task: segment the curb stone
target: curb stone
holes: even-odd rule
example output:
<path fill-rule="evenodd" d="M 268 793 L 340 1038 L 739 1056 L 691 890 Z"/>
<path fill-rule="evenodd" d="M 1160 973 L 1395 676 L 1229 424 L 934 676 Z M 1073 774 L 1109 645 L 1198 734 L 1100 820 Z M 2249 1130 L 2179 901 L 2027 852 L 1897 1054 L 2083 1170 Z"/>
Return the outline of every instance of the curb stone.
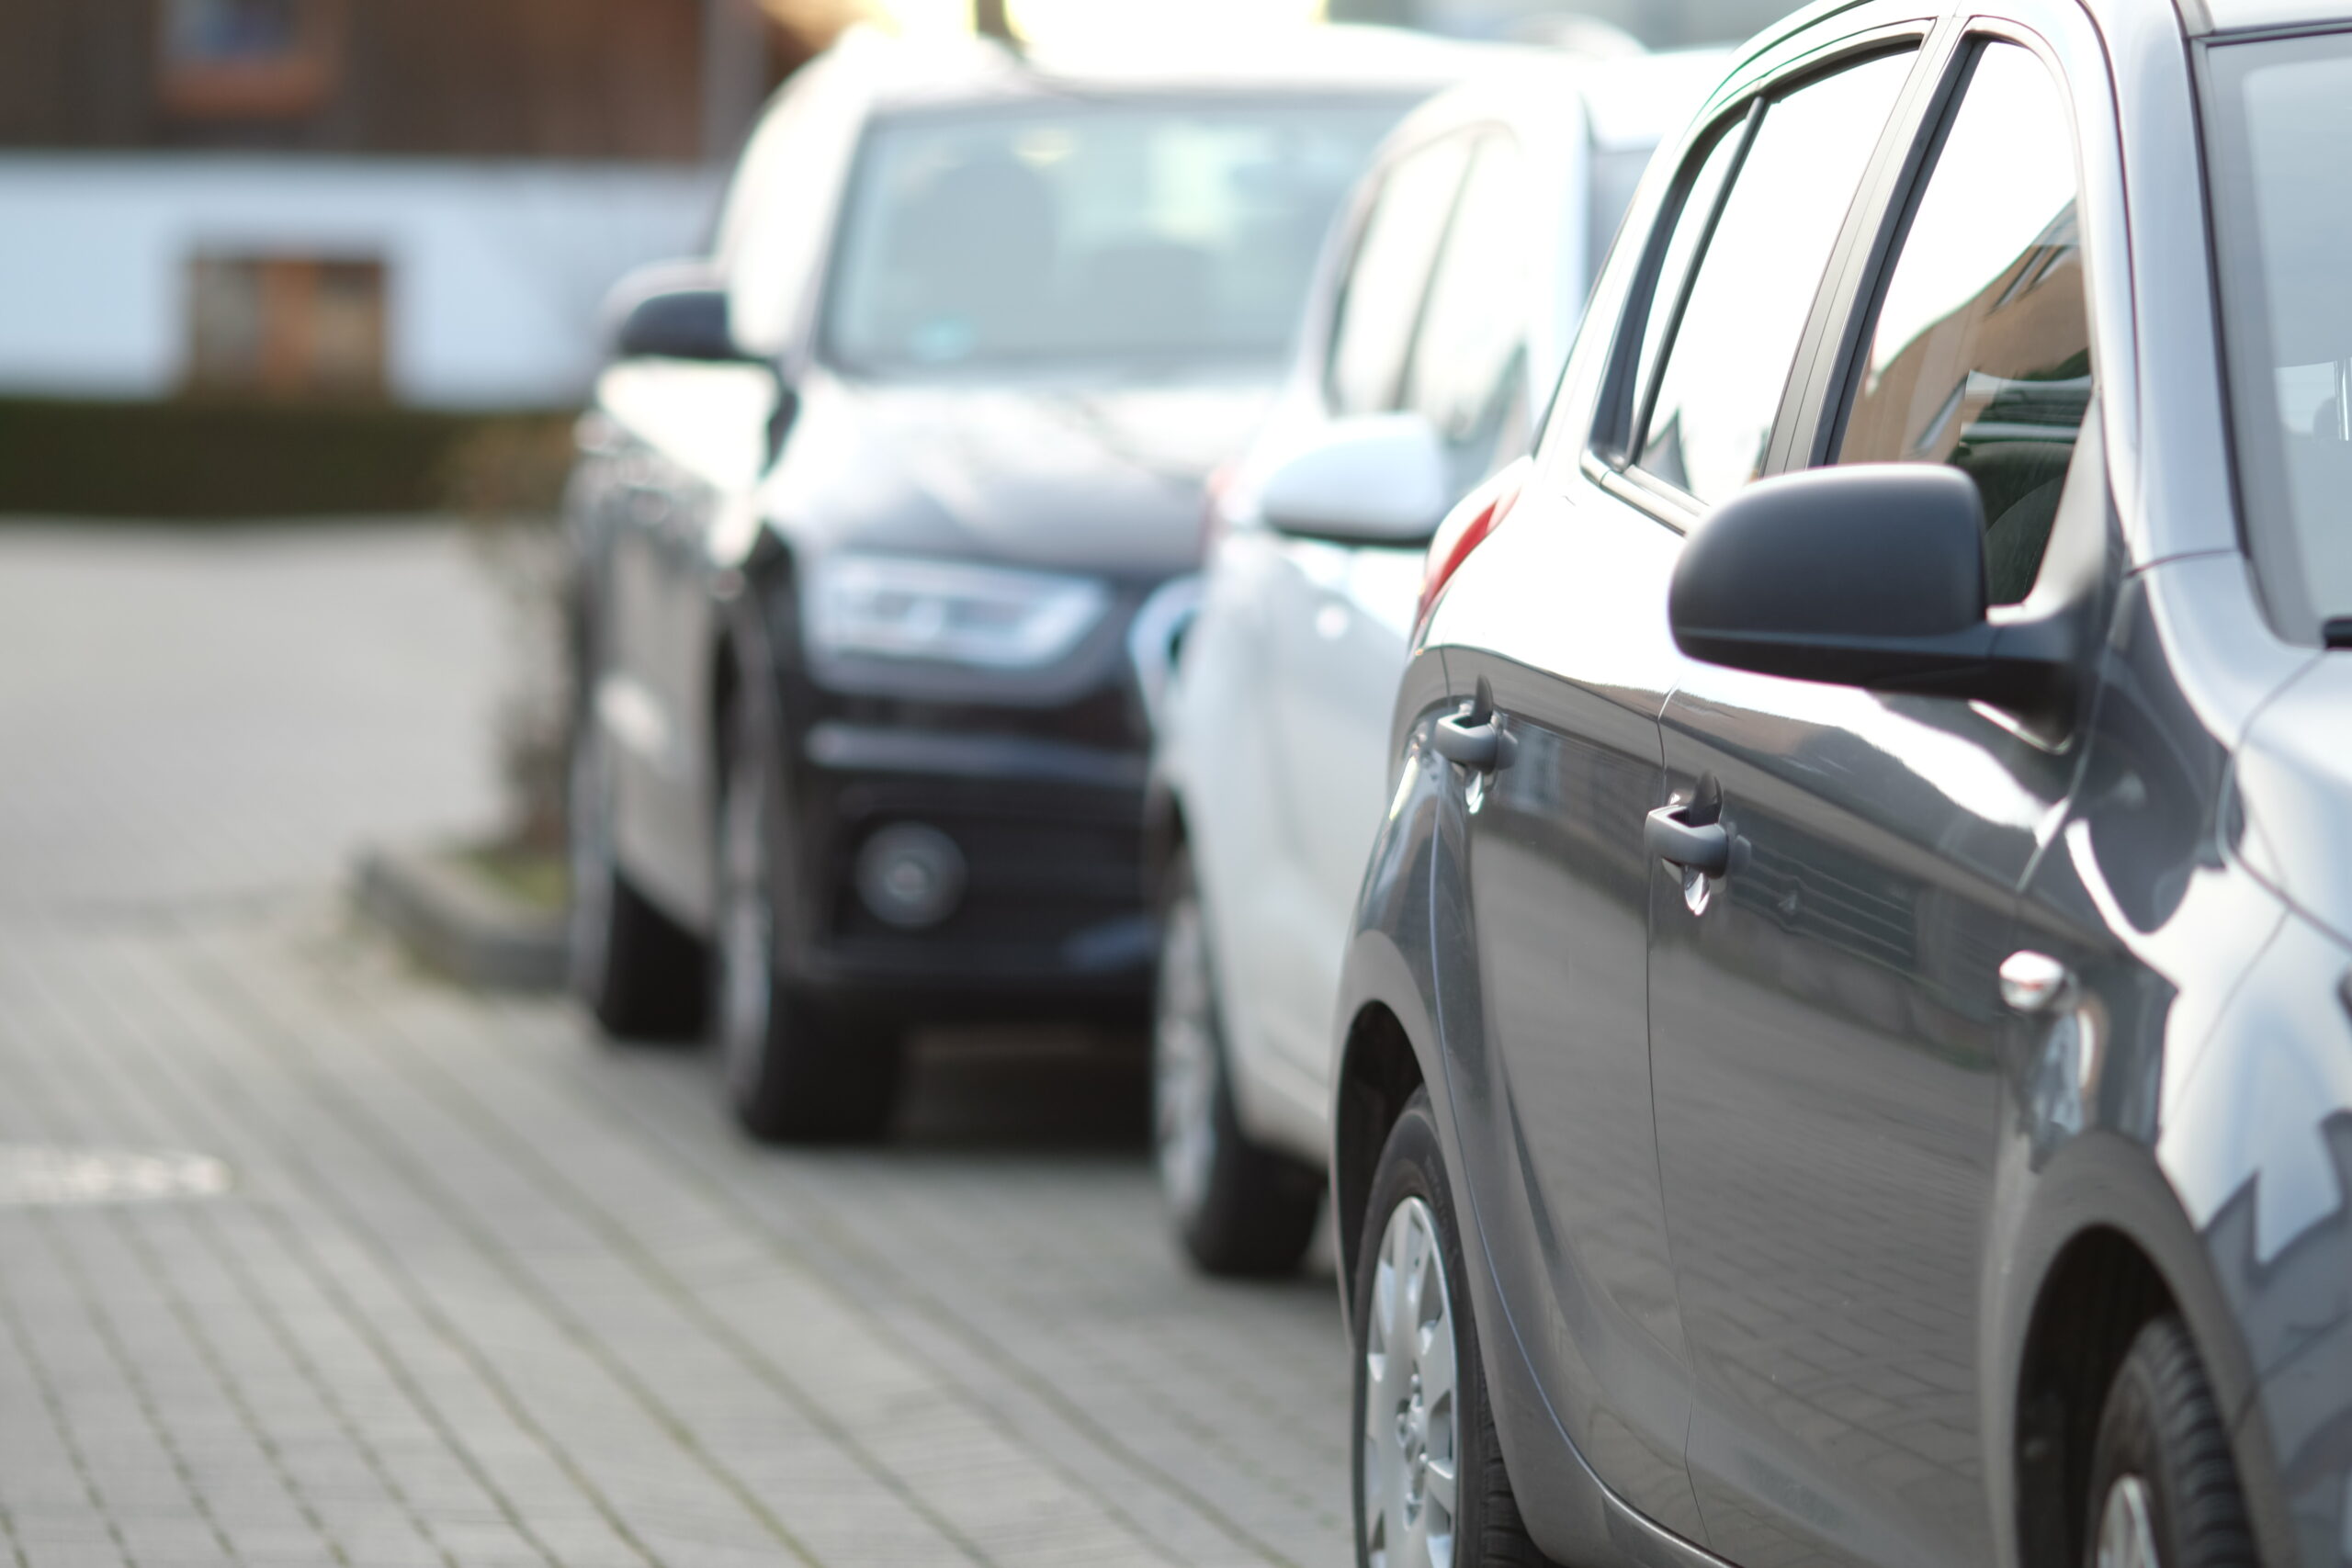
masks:
<path fill-rule="evenodd" d="M 357 909 L 386 930 L 426 966 L 463 985 L 490 989 L 551 991 L 564 985 L 567 961 L 566 922 L 562 916 L 526 907 L 447 851 L 379 850 L 364 852 L 356 867 L 354 897 Z"/>

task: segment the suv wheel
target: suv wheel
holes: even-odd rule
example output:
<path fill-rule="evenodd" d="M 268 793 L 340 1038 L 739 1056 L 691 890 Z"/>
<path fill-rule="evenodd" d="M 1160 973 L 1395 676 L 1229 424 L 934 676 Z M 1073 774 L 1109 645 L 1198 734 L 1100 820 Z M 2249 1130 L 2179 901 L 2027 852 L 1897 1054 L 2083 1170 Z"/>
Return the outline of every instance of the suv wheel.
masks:
<path fill-rule="evenodd" d="M 571 988 L 607 1034 L 619 1039 L 691 1039 L 702 1029 L 707 954 L 694 938 L 654 908 L 629 882 L 616 862 L 612 826 L 612 785 L 607 744 L 593 714 L 582 713 L 574 726 L 567 777 L 567 850 L 571 891 L 567 966 Z"/>
<path fill-rule="evenodd" d="M 2177 1316 L 2166 1314 L 2141 1329 L 2110 1387 L 2098 1429 L 2088 1500 L 2086 1568 L 2251 1568 L 2256 1558 L 2223 1422 L 2187 1329 Z"/>
<path fill-rule="evenodd" d="M 729 1103 L 744 1130 L 764 1142 L 865 1141 L 881 1136 L 894 1110 L 902 1049 L 896 1032 L 838 1016 L 776 974 L 776 876 L 769 832 L 775 800 L 765 747 L 753 725 L 748 698 L 740 694 L 730 703 L 718 817 L 718 907 L 712 1001 Z"/>
<path fill-rule="evenodd" d="M 1355 1348 L 1352 1408 L 1357 1437 L 1353 1472 L 1357 1557 L 1360 1568 L 1539 1568 L 1545 1561 L 1525 1532 L 1506 1471 L 1487 1398 L 1451 1194 L 1426 1089 L 1415 1091 L 1391 1133 L 1374 1173 L 1353 1287 Z"/>
<path fill-rule="evenodd" d="M 1160 916 L 1153 1039 L 1153 1123 L 1159 1180 L 1181 1240 L 1196 1265 L 1211 1274 L 1265 1277 L 1295 1269 L 1311 1238 L 1324 1185 L 1319 1176 L 1298 1162 L 1250 1142 L 1236 1115 L 1204 917 L 1189 856 L 1179 849 L 1168 870 Z"/>

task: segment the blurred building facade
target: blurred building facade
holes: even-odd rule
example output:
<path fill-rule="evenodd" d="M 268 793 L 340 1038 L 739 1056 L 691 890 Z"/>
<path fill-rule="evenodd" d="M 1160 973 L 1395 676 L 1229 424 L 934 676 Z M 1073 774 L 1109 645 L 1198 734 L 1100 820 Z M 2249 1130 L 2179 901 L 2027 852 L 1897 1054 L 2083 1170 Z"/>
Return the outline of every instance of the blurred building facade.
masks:
<path fill-rule="evenodd" d="M 445 410 L 559 406 L 579 398 L 594 368 L 596 310 L 611 282 L 639 263 L 695 250 L 705 239 L 725 168 L 770 89 L 805 53 L 805 41 L 751 0 L 0 0 L 0 395 L 152 400 L 184 394 L 368 400 Z"/>

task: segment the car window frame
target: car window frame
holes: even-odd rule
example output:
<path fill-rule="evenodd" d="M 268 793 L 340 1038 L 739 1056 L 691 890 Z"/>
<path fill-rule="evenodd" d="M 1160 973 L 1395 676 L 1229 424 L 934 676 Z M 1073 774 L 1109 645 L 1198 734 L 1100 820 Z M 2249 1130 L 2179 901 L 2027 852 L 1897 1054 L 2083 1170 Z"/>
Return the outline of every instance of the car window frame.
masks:
<path fill-rule="evenodd" d="M 1912 14 L 1823 39 L 1792 39 L 1796 52 L 1736 79 L 1694 123 L 1699 129 L 1679 141 L 1671 193 L 1652 216 L 1640 265 L 1620 308 L 1590 423 L 1584 434 L 1579 465 L 1586 478 L 1677 533 L 1686 533 L 1712 509 L 1706 503 L 1640 468 L 1634 448 L 1655 397 L 1655 386 L 1639 385 L 1641 341 L 1664 279 L 1657 276 L 1692 184 L 1721 134 L 1753 137 L 1763 107 L 1822 77 L 1886 54 L 1910 53 L 1913 62 L 1864 168 L 1812 300 L 1769 439 L 1763 476 L 1786 471 L 1790 435 L 1818 385 L 1814 372 L 1821 333 L 1853 268 L 1855 247 L 1872 231 L 1884 205 L 1890 163 L 1918 139 L 1922 96 L 1944 73 L 1956 24 L 1947 16 Z M 1745 146 L 1707 217 L 1708 240 L 1746 164 Z M 1696 265 L 1672 283 L 1678 319 L 1700 268 Z M 1671 335 L 1650 375 L 1655 381 L 1672 355 Z"/>
<path fill-rule="evenodd" d="M 2103 402 L 2109 373 L 2100 340 L 2098 293 L 2102 285 L 2087 214 L 2089 181 L 2083 152 L 2082 118 L 2062 61 L 2048 40 L 2031 28 L 2006 17 L 1971 16 L 1948 38 L 1904 160 L 1883 195 L 1869 243 L 1856 252 L 1854 274 L 1837 311 L 1837 334 L 1819 344 L 1814 379 L 1821 389 L 1809 427 L 1792 432 L 1792 446 L 1804 453 L 1791 468 L 1830 467 L 1844 439 L 1886 292 L 1910 231 L 1984 47 L 1996 42 L 2022 46 L 2039 61 L 2059 95 L 2066 118 L 2075 174 L 2094 403 Z"/>

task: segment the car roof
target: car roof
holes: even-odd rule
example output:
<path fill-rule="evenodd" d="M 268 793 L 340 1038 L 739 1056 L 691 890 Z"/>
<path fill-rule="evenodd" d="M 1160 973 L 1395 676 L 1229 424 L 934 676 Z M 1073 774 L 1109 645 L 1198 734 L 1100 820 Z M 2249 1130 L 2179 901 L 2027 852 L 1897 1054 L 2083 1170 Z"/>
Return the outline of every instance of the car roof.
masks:
<path fill-rule="evenodd" d="M 1510 126 L 1526 140 L 1569 135 L 1604 151 L 1646 151 L 1677 133 L 1720 79 L 1733 55 L 1721 47 L 1599 56 L 1530 46 L 1490 46 L 1490 56 L 1476 73 L 1443 90 L 1407 117 L 1389 140 L 1392 148 L 1419 143 L 1462 125 L 1499 122 Z"/>
<path fill-rule="evenodd" d="M 2177 0 L 2183 28 L 2193 37 L 2278 28 L 2324 28 L 2329 25 L 2352 26 L 2352 15 L 2343 0 Z"/>
<path fill-rule="evenodd" d="M 1503 49 L 1386 28 L 1342 24 L 1277 33 L 1238 51 L 1204 39 L 1154 35 L 1148 48 L 1014 50 L 984 39 L 894 39 L 867 28 L 854 28 L 835 46 L 841 61 L 866 81 L 869 110 L 875 113 L 1091 96 L 1274 95 L 1416 96 L 1437 91 L 1478 71 Z"/>
<path fill-rule="evenodd" d="M 2084 9 L 2108 37 L 2117 36 L 2116 23 L 2130 16 L 2153 11 L 2172 18 L 2186 37 L 2195 39 L 2273 30 L 2352 28 L 2352 0 L 2081 0 Z M 1860 0 L 1815 0 L 1763 30 L 1736 52 L 1741 64 L 1778 42 L 1852 7 Z M 1984 8 L 1996 13 L 2001 7 L 1994 3 Z"/>

